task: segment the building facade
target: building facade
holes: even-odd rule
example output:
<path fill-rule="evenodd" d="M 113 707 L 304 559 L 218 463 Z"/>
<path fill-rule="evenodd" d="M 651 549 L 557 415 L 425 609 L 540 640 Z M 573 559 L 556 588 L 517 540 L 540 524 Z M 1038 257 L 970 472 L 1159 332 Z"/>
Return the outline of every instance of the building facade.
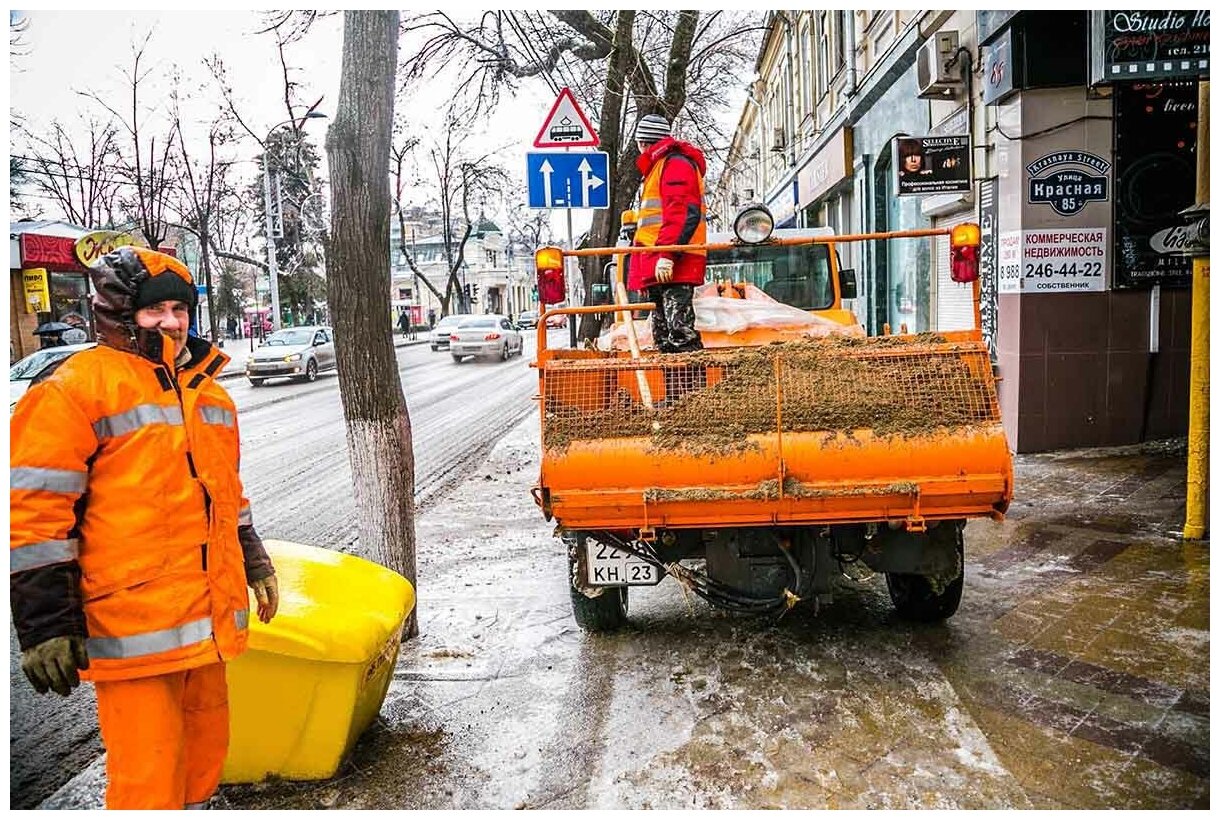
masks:
<path fill-rule="evenodd" d="M 496 313 L 514 316 L 524 310 L 534 307 L 532 268 L 522 262 L 495 222 L 479 217 L 464 247 L 463 262 L 458 278 L 461 291 L 450 300 L 449 313 Z M 409 265 L 400 245 L 401 226 L 395 221 L 391 226 L 391 301 L 395 311 L 405 310 L 416 324 L 428 324 L 430 315 L 435 320 L 443 315 L 441 299 L 421 279 L 420 274 L 437 290 L 444 294 L 450 265 L 439 223 L 421 212 L 406 224 L 406 246 L 415 262 L 418 274 Z"/>
<path fill-rule="evenodd" d="M 1018 451 L 1118 444 L 1184 434 L 1188 416 L 1190 261 L 1170 253 L 1179 212 L 1193 203 L 1198 78 L 1207 76 L 1208 12 L 804 10 L 770 12 L 753 82 L 710 206 L 725 227 L 741 203 L 767 203 L 779 226 L 830 226 L 839 234 L 949 227 L 968 220 L 981 223 L 983 330 L 1000 377 L 1001 408 L 1011 447 Z M 973 325 L 972 288 L 950 281 L 947 240 L 942 238 L 854 242 L 840 246 L 843 265 L 856 269 L 861 287 L 853 309 L 870 333 L 959 329 Z M 918 173 L 906 165 L 912 144 L 932 159 Z"/>

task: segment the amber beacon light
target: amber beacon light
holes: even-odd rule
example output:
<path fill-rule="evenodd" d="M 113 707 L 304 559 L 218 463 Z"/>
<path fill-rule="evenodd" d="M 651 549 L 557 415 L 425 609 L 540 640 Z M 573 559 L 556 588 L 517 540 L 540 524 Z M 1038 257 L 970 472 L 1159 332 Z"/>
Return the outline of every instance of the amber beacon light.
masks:
<path fill-rule="evenodd" d="M 543 247 L 536 250 L 535 255 L 535 262 L 537 281 L 538 297 L 541 304 L 545 305 L 562 303 L 565 298 L 565 280 L 563 268 L 563 257 L 561 249 L 554 247 Z"/>
<path fill-rule="evenodd" d="M 972 223 L 965 223 L 955 226 L 950 233 L 950 255 L 951 261 L 950 274 L 953 281 L 961 283 L 973 282 L 978 279 L 979 247 L 981 235 L 979 225 Z"/>

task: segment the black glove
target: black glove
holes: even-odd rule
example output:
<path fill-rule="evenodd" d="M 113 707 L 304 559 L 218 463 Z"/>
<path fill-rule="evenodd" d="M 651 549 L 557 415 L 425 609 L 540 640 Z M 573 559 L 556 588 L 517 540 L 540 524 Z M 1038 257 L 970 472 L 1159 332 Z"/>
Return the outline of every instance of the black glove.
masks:
<path fill-rule="evenodd" d="M 51 689 L 61 696 L 67 696 L 80 682 L 78 671 L 89 668 L 89 661 L 85 647 L 85 638 L 78 636 L 62 636 L 49 639 L 22 652 L 22 669 L 37 692 L 42 695 Z"/>

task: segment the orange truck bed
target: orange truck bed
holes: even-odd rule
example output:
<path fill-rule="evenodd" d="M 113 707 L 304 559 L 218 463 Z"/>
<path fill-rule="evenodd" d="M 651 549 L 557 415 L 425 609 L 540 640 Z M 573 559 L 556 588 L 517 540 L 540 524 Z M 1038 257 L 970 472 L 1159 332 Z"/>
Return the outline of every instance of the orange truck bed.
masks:
<path fill-rule="evenodd" d="M 538 362 L 542 426 L 542 466 L 535 497 L 546 515 L 570 530 L 684 528 L 766 525 L 797 525 L 889 521 L 921 533 L 927 521 L 1003 515 L 1013 492 L 1012 462 L 1001 424 L 995 382 L 986 347 L 975 330 L 911 336 L 798 340 L 710 349 L 690 354 L 651 354 L 635 360 L 623 353 L 541 349 Z"/>

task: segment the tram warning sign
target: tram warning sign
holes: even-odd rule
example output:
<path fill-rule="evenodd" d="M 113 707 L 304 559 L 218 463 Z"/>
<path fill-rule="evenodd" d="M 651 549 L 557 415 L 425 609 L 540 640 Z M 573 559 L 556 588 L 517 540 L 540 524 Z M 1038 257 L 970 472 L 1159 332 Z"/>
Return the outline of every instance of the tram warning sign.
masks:
<path fill-rule="evenodd" d="M 534 146 L 540 148 L 581 147 L 596 147 L 599 142 L 598 137 L 588 119 L 577 103 L 569 87 L 563 87 L 560 92 L 534 142 Z"/>

